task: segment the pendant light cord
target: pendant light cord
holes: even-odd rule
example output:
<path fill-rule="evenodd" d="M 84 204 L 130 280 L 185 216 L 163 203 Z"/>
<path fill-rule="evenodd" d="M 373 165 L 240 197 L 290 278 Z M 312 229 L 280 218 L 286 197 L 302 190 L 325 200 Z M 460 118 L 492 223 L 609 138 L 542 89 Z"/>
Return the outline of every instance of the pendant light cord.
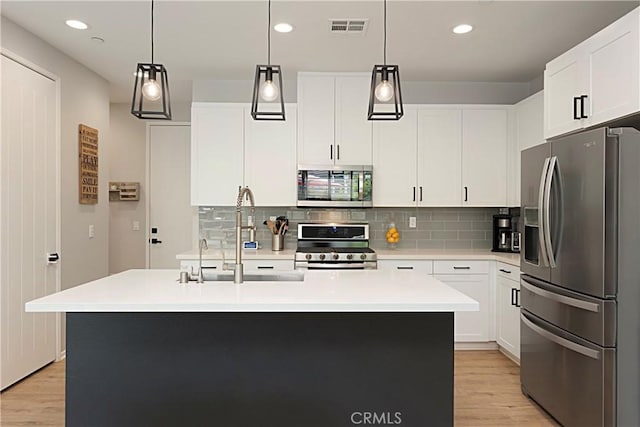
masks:
<path fill-rule="evenodd" d="M 386 54 L 387 46 L 387 2 L 388 1 L 384 0 L 384 64 L 386 67 L 387 59 L 387 52 Z"/>
<path fill-rule="evenodd" d="M 151 3 L 151 62 L 153 65 L 154 61 L 154 40 L 153 36 L 154 24 L 154 0 L 152 0 Z"/>
<path fill-rule="evenodd" d="M 267 65 L 270 65 L 270 37 L 271 31 L 270 33 L 271 25 L 271 0 L 269 0 L 268 3 L 268 58 Z"/>

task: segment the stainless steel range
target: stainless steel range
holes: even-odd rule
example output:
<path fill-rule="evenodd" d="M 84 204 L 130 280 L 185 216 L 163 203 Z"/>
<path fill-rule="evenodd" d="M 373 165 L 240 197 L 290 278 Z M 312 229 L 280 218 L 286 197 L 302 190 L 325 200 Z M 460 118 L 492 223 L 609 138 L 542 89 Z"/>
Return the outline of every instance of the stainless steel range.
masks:
<path fill-rule="evenodd" d="M 307 223 L 298 225 L 298 245 L 295 257 L 295 269 L 377 269 L 377 255 L 369 246 L 369 225 L 364 223 Z"/>

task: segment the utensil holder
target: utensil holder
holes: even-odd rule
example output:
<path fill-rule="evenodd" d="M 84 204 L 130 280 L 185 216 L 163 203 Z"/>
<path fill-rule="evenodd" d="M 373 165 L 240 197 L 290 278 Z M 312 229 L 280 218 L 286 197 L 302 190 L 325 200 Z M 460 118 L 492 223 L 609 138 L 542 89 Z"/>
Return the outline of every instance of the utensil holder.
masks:
<path fill-rule="evenodd" d="M 272 237 L 272 251 L 280 251 L 284 249 L 284 236 L 279 234 L 273 234 Z"/>

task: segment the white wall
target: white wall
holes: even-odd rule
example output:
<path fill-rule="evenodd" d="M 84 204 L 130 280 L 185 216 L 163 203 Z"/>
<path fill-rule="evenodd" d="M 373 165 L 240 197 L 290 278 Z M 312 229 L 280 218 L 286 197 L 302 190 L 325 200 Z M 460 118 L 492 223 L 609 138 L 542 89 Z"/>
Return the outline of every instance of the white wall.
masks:
<path fill-rule="evenodd" d="M 146 262 L 146 198 L 148 193 L 145 180 L 146 150 L 146 127 L 147 121 L 138 119 L 130 113 L 130 104 L 115 103 L 110 105 L 110 126 L 111 142 L 109 146 L 109 181 L 127 181 L 140 182 L 141 186 L 140 200 L 133 202 L 110 202 L 109 213 L 109 273 L 112 274 L 134 268 L 145 268 Z M 172 103 L 172 113 L 173 121 L 190 122 L 190 103 Z M 139 221 L 141 230 L 133 230 L 133 221 Z"/>

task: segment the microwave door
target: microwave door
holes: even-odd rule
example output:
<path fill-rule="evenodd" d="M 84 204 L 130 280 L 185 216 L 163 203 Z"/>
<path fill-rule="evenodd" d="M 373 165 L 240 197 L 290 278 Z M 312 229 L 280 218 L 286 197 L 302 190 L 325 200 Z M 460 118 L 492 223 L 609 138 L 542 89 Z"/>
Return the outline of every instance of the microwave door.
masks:
<path fill-rule="evenodd" d="M 545 235 L 544 213 L 545 209 L 544 202 L 546 180 L 551 160 L 551 151 L 550 144 L 546 143 L 522 151 L 521 164 L 521 200 L 523 225 L 521 239 L 521 268 L 522 272 L 543 280 L 550 281 L 550 270 L 546 243 L 544 239 Z"/>

